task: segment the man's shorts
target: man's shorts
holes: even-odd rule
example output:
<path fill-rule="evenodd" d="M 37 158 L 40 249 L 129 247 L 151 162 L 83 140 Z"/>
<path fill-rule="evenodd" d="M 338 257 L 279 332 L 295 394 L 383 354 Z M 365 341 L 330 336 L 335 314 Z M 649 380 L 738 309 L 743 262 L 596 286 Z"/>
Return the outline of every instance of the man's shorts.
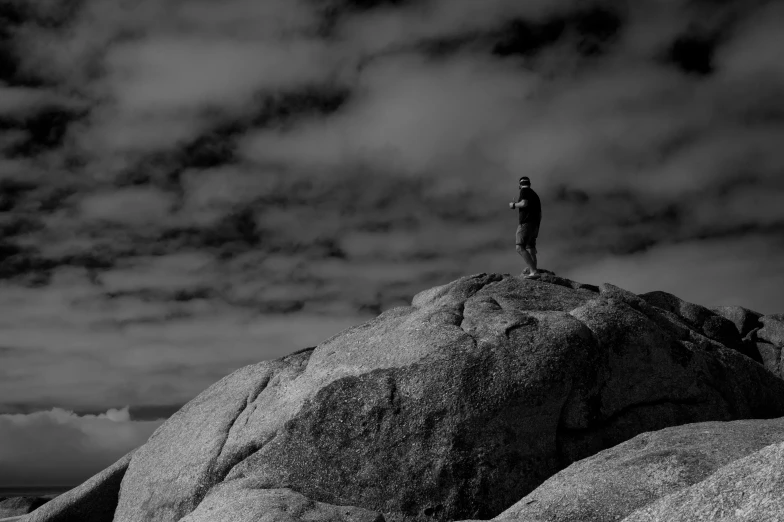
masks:
<path fill-rule="evenodd" d="M 536 241 L 539 231 L 539 226 L 535 224 L 525 223 L 518 225 L 516 233 L 516 244 L 527 250 L 532 250 L 535 254 L 536 250 Z"/>

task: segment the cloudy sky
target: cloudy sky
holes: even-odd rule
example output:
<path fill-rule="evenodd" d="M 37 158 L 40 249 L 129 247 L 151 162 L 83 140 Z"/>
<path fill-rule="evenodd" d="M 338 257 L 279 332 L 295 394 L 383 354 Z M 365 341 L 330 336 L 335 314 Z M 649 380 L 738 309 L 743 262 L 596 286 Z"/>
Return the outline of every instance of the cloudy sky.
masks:
<path fill-rule="evenodd" d="M 540 266 L 585 283 L 611 282 L 636 292 L 664 290 L 704 305 L 740 304 L 763 313 L 784 312 L 784 77 L 784 2 L 747 0 L 221 0 L 136 0 L 0 0 L 0 441 L 0 485 L 76 484 L 144 441 L 162 420 L 219 378 L 244 365 L 310 346 L 387 308 L 405 304 L 420 290 L 476 272 L 518 273 L 523 266 L 514 249 L 515 214 L 507 209 L 521 174 L 530 176 L 545 205 L 539 244 Z"/>

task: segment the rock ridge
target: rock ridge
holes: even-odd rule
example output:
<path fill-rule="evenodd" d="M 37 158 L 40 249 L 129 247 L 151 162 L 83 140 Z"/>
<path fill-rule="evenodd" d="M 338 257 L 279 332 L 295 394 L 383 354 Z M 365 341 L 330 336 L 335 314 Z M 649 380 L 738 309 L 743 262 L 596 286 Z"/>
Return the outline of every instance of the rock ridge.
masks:
<path fill-rule="evenodd" d="M 255 519 L 405 521 L 487 519 L 500 515 L 564 469 L 645 433 L 698 422 L 784 417 L 784 382 L 757 349 L 758 339 L 779 339 L 781 319 L 738 308 L 707 309 L 660 291 L 638 295 L 609 284 L 587 285 L 546 273 L 534 281 L 503 274 L 476 274 L 418 293 L 410 306 L 394 308 L 363 324 L 345 330 L 314 347 L 240 369 L 211 386 L 164 423 L 126 462 L 111 519 L 116 522 L 198 522 L 219 519 L 229 522 Z"/>

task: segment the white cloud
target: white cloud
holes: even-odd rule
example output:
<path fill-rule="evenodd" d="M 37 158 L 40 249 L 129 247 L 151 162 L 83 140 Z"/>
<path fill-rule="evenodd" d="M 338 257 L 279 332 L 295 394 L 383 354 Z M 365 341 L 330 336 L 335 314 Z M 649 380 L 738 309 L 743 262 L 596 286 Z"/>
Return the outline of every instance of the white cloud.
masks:
<path fill-rule="evenodd" d="M 103 58 L 104 53 L 110 50 L 121 40 L 154 38 L 164 35 L 192 36 L 197 34 L 207 38 L 218 38 L 244 40 L 266 37 L 284 37 L 311 32 L 318 22 L 316 14 L 306 0 L 224 0 L 218 10 L 210 0 L 189 0 L 173 3 L 162 3 L 156 0 L 137 0 L 131 5 L 123 0 L 88 0 L 81 3 L 80 9 L 66 31 L 51 31 L 30 25 L 21 28 L 20 33 L 25 51 L 24 67 L 46 77 L 62 81 L 73 87 L 99 93 L 94 87 L 86 85 L 95 77 L 95 67 Z M 48 17 L 36 2 L 43 19 Z"/>
<path fill-rule="evenodd" d="M 519 106 L 537 84 L 536 77 L 506 64 L 477 56 L 469 56 L 443 62 L 430 62 L 414 55 L 409 55 L 372 62 L 362 73 L 356 86 L 356 97 L 337 115 L 323 121 L 309 122 L 288 132 L 262 131 L 248 137 L 243 145 L 245 154 L 255 161 L 280 161 L 308 167 L 329 165 L 333 166 L 362 162 L 410 172 L 422 172 L 458 157 L 477 140 L 502 131 L 516 118 L 525 117 Z"/>
<path fill-rule="evenodd" d="M 81 415 L 59 408 L 27 414 L 0 414 L 0 486 L 31 486 L 76 485 L 110 465 L 129 451 L 142 445 L 163 421 L 131 421 L 126 407 L 121 409 L 109 409 L 106 413 L 98 415 Z"/>
<path fill-rule="evenodd" d="M 779 51 L 784 47 L 784 7 L 779 3 L 772 2 L 756 12 L 743 22 L 737 32 L 739 33 L 731 42 L 720 50 L 717 58 L 722 74 L 728 77 L 740 78 L 747 82 L 759 81 L 764 78 L 772 78 L 776 80 L 780 88 L 784 83 L 784 63 L 781 59 Z"/>
<path fill-rule="evenodd" d="M 16 116 L 23 115 L 29 112 L 33 109 L 39 108 L 50 97 L 44 91 L 37 89 L 4 86 L 0 82 L 0 115 L 5 116 Z"/>
<path fill-rule="evenodd" d="M 111 47 L 105 60 L 106 76 L 102 83 L 107 100 L 93 112 L 90 125 L 79 136 L 84 147 L 110 156 L 117 153 L 162 150 L 197 136 L 213 123 L 221 119 L 244 117 L 255 103 L 254 96 L 334 80 L 340 76 L 343 68 L 340 51 L 305 37 L 282 40 L 241 40 L 231 37 L 206 37 L 202 35 L 170 35 L 142 39 Z"/>
<path fill-rule="evenodd" d="M 211 107 L 236 110 L 247 104 L 254 93 L 264 89 L 275 90 L 324 80 L 333 70 L 337 60 L 330 48 L 319 42 L 300 39 L 287 41 L 264 41 L 212 40 L 201 37 L 170 37 L 144 40 L 112 48 L 107 59 L 110 82 L 121 111 L 136 114 L 201 110 Z"/>
<path fill-rule="evenodd" d="M 276 91 L 306 84 L 334 80 L 344 64 L 343 51 L 312 38 L 318 20 L 315 9 L 303 0 L 226 1 L 216 11 L 214 4 L 200 0 L 191 0 L 164 7 L 159 1 L 141 0 L 131 8 L 119 0 L 91 0 L 86 2 L 66 31 L 50 31 L 30 24 L 20 29 L 18 35 L 20 47 L 25 49 L 23 69 L 34 74 L 57 81 L 66 89 L 87 97 L 94 103 L 89 120 L 72 128 L 72 135 L 94 162 L 102 160 L 106 169 L 117 171 L 125 166 L 124 155 L 162 150 L 198 135 L 217 118 L 235 118 L 246 114 L 253 96 L 262 91 Z"/>
<path fill-rule="evenodd" d="M 136 115 L 132 114 L 120 115 L 112 108 L 99 108 L 94 110 L 87 125 L 81 126 L 77 136 L 83 147 L 91 156 L 90 169 L 96 172 L 101 178 L 112 179 L 113 175 L 132 165 L 134 160 L 145 154 L 163 151 L 183 144 L 206 130 L 212 122 L 211 118 L 193 114 L 172 114 L 168 113 Z"/>
<path fill-rule="evenodd" d="M 168 216 L 173 204 L 173 198 L 158 189 L 143 187 L 115 190 L 89 195 L 82 200 L 80 206 L 82 218 L 93 221 L 103 221 L 128 225 L 141 226 L 158 224 Z"/>
<path fill-rule="evenodd" d="M 183 25 L 189 30 L 209 34 L 218 34 L 235 38 L 252 38 L 261 36 L 286 38 L 298 35 L 313 34 L 320 21 L 318 15 L 308 0 L 223 0 L 220 9 L 216 9 L 213 0 L 193 0 L 179 4 L 176 14 L 177 26 Z"/>

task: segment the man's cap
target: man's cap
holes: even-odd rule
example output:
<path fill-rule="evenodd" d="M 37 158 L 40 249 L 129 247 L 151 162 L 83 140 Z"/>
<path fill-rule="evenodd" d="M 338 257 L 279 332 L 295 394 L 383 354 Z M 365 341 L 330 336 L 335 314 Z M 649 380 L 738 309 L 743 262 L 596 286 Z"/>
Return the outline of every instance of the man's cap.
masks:
<path fill-rule="evenodd" d="M 532 184 L 531 183 L 529 177 L 525 176 L 521 176 L 519 180 L 520 183 L 524 183 L 528 185 Z"/>

